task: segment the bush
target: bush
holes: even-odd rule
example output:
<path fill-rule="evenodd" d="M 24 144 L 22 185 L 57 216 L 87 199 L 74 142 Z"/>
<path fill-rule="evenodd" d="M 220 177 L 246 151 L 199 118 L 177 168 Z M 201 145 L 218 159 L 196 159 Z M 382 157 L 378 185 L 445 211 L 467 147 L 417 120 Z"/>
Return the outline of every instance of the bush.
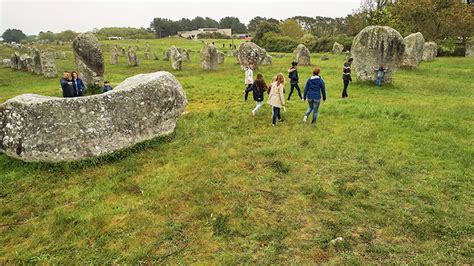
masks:
<path fill-rule="evenodd" d="M 338 36 L 332 36 L 316 38 L 315 45 L 307 48 L 311 50 L 309 51 L 322 52 L 328 52 L 332 51 L 333 44 L 336 42 L 340 43 L 344 46 L 344 50 L 350 50 L 352 45 L 352 37 L 344 36 L 345 35 L 342 35 Z"/>
<path fill-rule="evenodd" d="M 291 52 L 296 48 L 299 43 L 299 40 L 291 38 L 292 37 L 286 36 L 282 36 L 276 33 L 272 32 L 267 32 L 269 33 L 265 33 L 263 38 L 261 41 L 261 46 L 265 48 L 267 51 L 276 52 Z"/>
<path fill-rule="evenodd" d="M 448 39 L 442 41 L 438 43 L 438 56 L 465 56 L 465 52 L 466 52 L 465 48 L 462 43 L 463 42 L 453 39 Z"/>

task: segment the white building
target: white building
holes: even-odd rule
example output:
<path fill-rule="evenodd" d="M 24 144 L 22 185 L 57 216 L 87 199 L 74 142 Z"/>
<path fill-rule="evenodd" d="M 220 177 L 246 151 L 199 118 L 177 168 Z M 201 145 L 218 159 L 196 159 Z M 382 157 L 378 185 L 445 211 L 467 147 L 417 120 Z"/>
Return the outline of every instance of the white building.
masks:
<path fill-rule="evenodd" d="M 201 28 L 197 30 L 187 31 L 180 31 L 176 34 L 181 37 L 186 38 L 198 39 L 198 34 L 207 33 L 219 33 L 226 36 L 231 37 L 232 35 L 232 30 L 230 29 L 207 28 Z"/>

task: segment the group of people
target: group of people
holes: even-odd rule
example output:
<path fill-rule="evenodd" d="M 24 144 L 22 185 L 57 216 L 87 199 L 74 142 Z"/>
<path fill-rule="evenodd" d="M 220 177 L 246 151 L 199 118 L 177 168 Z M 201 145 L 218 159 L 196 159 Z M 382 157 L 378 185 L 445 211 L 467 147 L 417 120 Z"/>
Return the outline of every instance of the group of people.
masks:
<path fill-rule="evenodd" d="M 62 90 L 63 97 L 67 98 L 84 96 L 86 87 L 83 81 L 79 77 L 77 72 L 75 71 L 70 72 L 68 71 L 64 71 L 63 74 L 63 78 L 61 78 L 60 82 Z M 108 81 L 105 81 L 103 86 L 102 88 L 102 92 L 106 92 L 111 90 L 113 89 L 110 85 Z"/>
<path fill-rule="evenodd" d="M 281 116 L 281 109 L 286 110 L 285 105 L 286 105 L 284 93 L 285 78 L 282 73 L 276 75 L 268 86 L 267 85 L 262 74 L 258 73 L 254 82 L 253 77 L 254 64 L 250 63 L 245 71 L 245 100 L 248 100 L 248 94 L 252 91 L 256 106 L 251 112 L 254 117 L 263 105 L 265 91 L 268 95 L 267 103 L 272 107 L 272 126 L 275 126 L 277 121 L 282 123 L 284 120 Z M 326 90 L 324 81 L 320 75 L 321 69 L 317 67 L 313 68 L 312 76 L 307 79 L 302 95 L 299 85 L 298 66 L 298 62 L 292 62 L 292 66 L 288 70 L 288 77 L 290 81 L 290 91 L 287 99 L 289 102 L 295 89 L 297 90 L 299 98 L 305 102 L 308 102 L 308 107 L 303 117 L 303 122 L 307 123 L 308 117 L 312 114 L 311 122 L 314 126 L 316 122 L 321 101 L 326 101 Z M 351 66 L 354 59 L 350 58 L 344 63 L 342 76 L 343 82 L 342 98 L 348 97 L 347 90 L 350 82 L 352 82 L 351 71 Z M 373 67 L 376 74 L 376 86 L 382 86 L 384 75 L 386 71 L 383 65 L 377 68 Z"/>

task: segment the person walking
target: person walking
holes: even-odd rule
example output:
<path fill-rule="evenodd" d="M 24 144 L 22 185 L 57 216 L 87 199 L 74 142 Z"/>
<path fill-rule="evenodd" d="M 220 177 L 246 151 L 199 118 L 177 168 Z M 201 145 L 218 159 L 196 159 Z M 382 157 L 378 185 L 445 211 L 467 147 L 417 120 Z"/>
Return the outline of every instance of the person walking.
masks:
<path fill-rule="evenodd" d="M 63 77 L 60 81 L 61 86 L 62 90 L 63 97 L 67 98 L 74 97 L 75 93 L 74 92 L 73 84 L 70 78 L 70 74 L 68 71 L 64 71 L 63 73 Z"/>
<path fill-rule="evenodd" d="M 352 82 L 351 73 L 351 65 L 353 61 L 353 58 L 349 58 L 347 62 L 346 61 L 343 67 L 343 77 L 342 75 L 344 85 L 342 93 L 342 98 L 344 98 L 348 97 L 347 91 L 349 83 L 350 82 Z"/>
<path fill-rule="evenodd" d="M 72 79 L 74 91 L 74 95 L 75 97 L 84 96 L 85 87 L 83 81 L 78 77 L 78 73 L 76 71 L 72 71 L 71 73 L 72 75 Z"/>
<path fill-rule="evenodd" d="M 307 122 L 308 117 L 313 111 L 312 124 L 315 124 L 317 119 L 319 106 L 321 101 L 321 95 L 323 101 L 326 101 L 326 93 L 324 80 L 319 76 L 320 72 L 320 68 L 313 68 L 313 75 L 307 81 L 304 90 L 304 94 L 303 98 L 305 102 L 308 100 L 308 108 L 303 119 L 303 122 Z"/>
<path fill-rule="evenodd" d="M 245 71 L 245 76 L 244 83 L 246 87 L 245 91 L 244 89 L 245 96 L 245 100 L 247 100 L 249 91 L 248 89 L 252 86 L 253 82 L 253 73 L 254 63 L 249 63 L 249 64 L 246 70 Z"/>
<path fill-rule="evenodd" d="M 301 91 L 299 85 L 298 86 L 299 79 L 297 67 L 298 63 L 296 62 L 292 62 L 292 66 L 289 70 L 288 68 L 290 83 L 290 92 L 288 98 L 288 100 L 289 102 L 295 88 L 297 89 L 300 99 L 302 99 Z"/>
<path fill-rule="evenodd" d="M 281 108 L 285 108 L 284 86 L 285 81 L 282 73 L 279 73 L 276 77 L 276 81 L 272 83 L 267 103 L 272 106 L 273 115 L 272 118 L 272 126 L 276 125 L 277 118 L 279 122 L 283 122 L 285 120 L 281 118 Z"/>
<path fill-rule="evenodd" d="M 268 89 L 268 88 L 264 79 L 263 75 L 259 72 L 256 77 L 256 79 L 252 86 L 251 86 L 246 90 L 246 94 L 247 93 L 251 91 L 253 92 L 253 97 L 256 103 L 256 107 L 251 112 L 254 117 L 261 107 L 262 107 L 264 98 L 264 94 Z"/>

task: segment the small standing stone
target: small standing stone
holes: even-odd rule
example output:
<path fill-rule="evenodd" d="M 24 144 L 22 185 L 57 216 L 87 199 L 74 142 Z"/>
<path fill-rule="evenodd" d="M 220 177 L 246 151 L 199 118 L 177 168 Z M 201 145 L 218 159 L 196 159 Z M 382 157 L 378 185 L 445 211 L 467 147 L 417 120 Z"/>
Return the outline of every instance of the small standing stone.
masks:
<path fill-rule="evenodd" d="M 190 52 L 189 54 L 190 50 L 188 49 L 184 49 L 183 54 L 182 52 L 183 61 L 186 62 L 190 62 Z"/>
<path fill-rule="evenodd" d="M 149 53 L 145 51 L 144 55 L 144 59 L 147 60 L 151 59 L 149 57 Z"/>
<path fill-rule="evenodd" d="M 219 51 L 218 52 L 218 64 L 220 64 L 224 63 L 225 58 L 225 54 L 223 52 Z"/>
<path fill-rule="evenodd" d="M 118 54 L 116 49 L 114 49 L 116 48 L 112 49 L 111 54 L 111 64 L 113 65 L 117 65 L 118 63 Z"/>
<path fill-rule="evenodd" d="M 204 70 L 213 70 L 217 69 L 218 63 L 218 54 L 217 50 L 215 46 L 211 44 L 205 44 L 205 45 L 201 50 L 200 54 L 201 58 L 201 65 Z"/>
<path fill-rule="evenodd" d="M 138 66 L 139 66 L 139 61 L 137 57 L 135 52 L 134 52 L 132 48 L 131 47 L 128 51 L 128 66 L 133 66 L 131 67 Z"/>
<path fill-rule="evenodd" d="M 294 55 L 294 60 L 299 63 L 298 64 L 303 66 L 307 66 L 311 65 L 310 51 L 309 50 L 305 45 L 301 44 L 299 44 L 293 53 Z"/>
<path fill-rule="evenodd" d="M 154 52 L 153 55 L 153 59 L 155 60 L 159 60 L 158 56 L 156 52 Z"/>
<path fill-rule="evenodd" d="M 169 48 L 170 54 L 170 58 L 172 69 L 177 70 L 181 70 L 182 66 L 182 61 L 181 54 L 176 46 L 172 46 Z"/>
<path fill-rule="evenodd" d="M 45 78 L 52 78 L 57 76 L 57 70 L 54 61 L 54 55 L 51 53 L 47 51 L 43 51 L 42 53 L 41 51 L 41 60 L 42 72 Z"/>

